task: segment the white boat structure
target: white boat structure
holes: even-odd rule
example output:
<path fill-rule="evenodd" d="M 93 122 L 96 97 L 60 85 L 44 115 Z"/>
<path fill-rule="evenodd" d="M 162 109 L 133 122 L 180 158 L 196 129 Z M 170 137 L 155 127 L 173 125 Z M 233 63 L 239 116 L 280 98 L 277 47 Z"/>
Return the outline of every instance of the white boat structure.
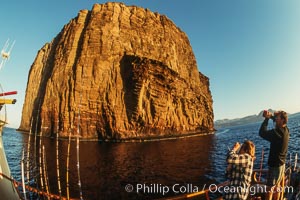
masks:
<path fill-rule="evenodd" d="M 50 192 L 47 182 L 48 174 L 45 159 L 44 147 L 42 144 L 42 134 L 39 132 L 39 141 L 36 139 L 38 135 L 29 133 L 28 143 L 25 152 L 25 148 L 23 148 L 23 152 L 20 164 L 22 180 L 18 181 L 13 178 L 8 164 L 3 143 L 3 138 L 2 136 L 4 127 L 7 123 L 6 104 L 16 104 L 16 99 L 9 99 L 5 96 L 17 94 L 17 91 L 5 92 L 0 82 L 0 199 L 7 200 L 18 200 L 37 199 L 41 200 L 45 199 L 49 200 L 51 199 L 74 200 L 77 198 L 70 198 L 69 185 L 68 181 L 66 189 L 67 193 L 66 197 L 62 196 L 59 177 L 60 171 L 59 172 L 58 149 L 58 136 L 56 139 L 56 148 L 57 156 L 56 166 L 57 170 L 59 194 L 54 194 Z M 10 57 L 12 49 L 15 43 L 15 40 L 11 45 L 8 39 L 1 51 L 0 71 L 2 69 Z M 80 176 L 79 169 L 79 133 L 78 131 L 77 144 L 77 163 L 78 173 Z M 80 194 L 78 199 L 83 199 L 81 189 L 80 178 L 78 182 Z M 34 140 L 34 147 L 30 147 L 30 140 Z M 35 155 L 29 155 L 32 150 L 34 148 Z M 34 163 L 32 167 L 32 165 L 30 157 L 33 157 Z M 69 177 L 68 169 L 65 177 Z M 69 158 L 68 159 L 67 167 L 69 167 Z M 40 149 L 35 149 L 37 145 Z M 69 138 L 69 146 L 70 144 L 70 136 Z M 67 156 L 69 157 L 69 151 Z"/>
<path fill-rule="evenodd" d="M 4 125 L 5 127 L 6 122 L 5 120 L 1 120 L 0 123 L 0 197 L 4 199 L 12 199 L 10 200 L 20 199 L 19 196 L 18 192 L 14 184 L 13 178 L 11 175 L 10 169 L 7 162 L 6 155 L 4 149 L 2 137 L 2 132 Z M 2 109 L 5 104 L 10 103 L 10 102 L 6 100 L 0 99 L 0 109 Z"/>
<path fill-rule="evenodd" d="M 8 99 L 4 98 L 5 96 L 10 95 L 16 94 L 16 92 L 3 92 L 2 86 L 0 85 L 2 91 L 0 94 L 0 112 L 2 109 L 3 116 L 1 116 L 0 123 L 0 195 L 1 199 L 12 199 L 10 200 L 20 199 L 19 196 L 18 191 L 17 191 L 13 181 L 11 180 L 14 180 L 12 176 L 11 175 L 10 169 L 8 165 L 2 139 L 3 127 L 7 124 L 6 111 L 5 105 L 8 104 L 13 104 L 17 101 L 14 99 Z M 1 54 L 0 71 L 2 68 L 9 59 L 11 51 L 13 47 L 15 42 L 14 41 L 12 45 L 9 44 L 9 40 L 7 40 L 2 50 L 1 49 Z"/>

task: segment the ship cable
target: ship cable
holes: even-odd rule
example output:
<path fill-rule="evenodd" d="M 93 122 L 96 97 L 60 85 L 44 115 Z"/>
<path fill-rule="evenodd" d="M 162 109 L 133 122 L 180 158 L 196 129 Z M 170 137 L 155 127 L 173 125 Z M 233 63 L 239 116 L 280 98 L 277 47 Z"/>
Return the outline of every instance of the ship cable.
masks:
<path fill-rule="evenodd" d="M 60 175 L 59 157 L 59 143 L 58 139 L 59 135 L 59 120 L 57 124 L 56 140 L 56 162 L 57 176 L 57 180 L 58 186 L 59 196 L 63 195 L 62 194 L 61 188 Z"/>
<path fill-rule="evenodd" d="M 29 186 L 25 184 L 25 188 L 29 191 L 37 194 L 40 196 L 47 197 L 51 199 L 66 200 L 68 199 L 65 197 L 60 197 L 60 196 L 55 194 L 49 193 L 46 192 L 33 187 Z M 16 187 L 23 187 L 23 185 L 22 183 L 15 180 L 16 179 L 11 178 L 6 175 L 2 173 L 0 173 L 0 176 L 4 176 L 2 177 L 10 181 L 14 186 L 14 187 L 18 188 Z M 74 198 L 70 198 L 70 200 L 78 200 L 80 199 Z"/>

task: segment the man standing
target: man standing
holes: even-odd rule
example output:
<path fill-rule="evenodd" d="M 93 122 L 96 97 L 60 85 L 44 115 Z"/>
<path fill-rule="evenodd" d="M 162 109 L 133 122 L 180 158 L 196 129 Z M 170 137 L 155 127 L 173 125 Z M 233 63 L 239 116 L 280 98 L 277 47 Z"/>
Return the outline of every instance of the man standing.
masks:
<path fill-rule="evenodd" d="M 268 162 L 269 170 L 268 172 L 267 185 L 269 189 L 267 195 L 267 199 L 272 199 L 273 194 L 273 199 L 278 199 L 278 193 L 272 192 L 272 191 L 276 191 L 276 188 L 282 180 L 284 176 L 285 166 L 285 162 L 287 154 L 289 138 L 289 130 L 287 126 L 288 117 L 286 112 L 282 111 L 278 111 L 274 113 L 274 116 L 272 116 L 272 113 L 268 111 L 264 111 L 263 116 L 265 119 L 262 124 L 259 131 L 259 135 L 264 139 L 270 142 L 270 148 Z M 268 123 L 269 119 L 273 119 L 275 121 L 276 125 L 274 129 L 268 130 Z"/>

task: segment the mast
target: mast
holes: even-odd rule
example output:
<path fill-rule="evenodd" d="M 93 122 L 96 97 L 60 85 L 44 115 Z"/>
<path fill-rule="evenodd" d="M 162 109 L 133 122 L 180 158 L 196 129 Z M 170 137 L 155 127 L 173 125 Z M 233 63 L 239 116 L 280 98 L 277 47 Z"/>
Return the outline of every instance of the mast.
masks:
<path fill-rule="evenodd" d="M 10 39 L 8 39 L 5 44 L 1 51 L 1 55 L 0 70 L 1 70 L 4 65 L 5 65 L 8 60 L 9 60 L 12 49 L 15 43 L 15 41 L 13 41 L 13 42 L 10 46 L 9 40 Z"/>

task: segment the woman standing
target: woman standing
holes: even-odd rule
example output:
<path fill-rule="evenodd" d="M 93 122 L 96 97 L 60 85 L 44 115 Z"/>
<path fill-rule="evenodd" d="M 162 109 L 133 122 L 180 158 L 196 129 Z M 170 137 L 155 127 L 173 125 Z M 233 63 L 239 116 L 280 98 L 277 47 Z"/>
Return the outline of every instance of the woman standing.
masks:
<path fill-rule="evenodd" d="M 246 140 L 241 146 L 237 141 L 229 153 L 227 159 L 228 166 L 226 170 L 230 181 L 228 188 L 228 190 L 224 191 L 224 198 L 228 200 L 246 200 L 248 196 L 251 179 L 253 168 L 253 164 L 255 157 L 255 146 L 252 141 Z M 238 153 L 238 149 L 240 149 L 239 151 Z"/>

